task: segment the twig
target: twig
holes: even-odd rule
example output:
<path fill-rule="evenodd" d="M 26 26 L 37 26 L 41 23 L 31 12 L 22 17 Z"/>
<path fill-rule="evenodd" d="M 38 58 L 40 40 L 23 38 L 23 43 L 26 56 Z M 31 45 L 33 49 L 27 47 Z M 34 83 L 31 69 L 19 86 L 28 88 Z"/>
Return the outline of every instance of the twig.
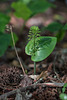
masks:
<path fill-rule="evenodd" d="M 12 38 L 15 51 L 18 59 L 21 67 L 23 71 L 23 74 L 26 75 L 26 74 L 23 67 L 20 59 L 18 55 L 17 50 L 15 46 L 15 43 L 12 30 L 12 26 L 10 26 L 10 29 Z"/>
<path fill-rule="evenodd" d="M 31 90 L 29 89 L 40 87 L 38 86 L 47 87 L 63 87 L 64 85 L 64 83 L 37 83 L 39 84 L 34 84 L 24 87 L 20 87 L 19 90 L 23 92 L 27 91 L 25 90 Z M 0 100 L 3 99 L 5 98 L 3 97 L 9 97 L 11 95 L 16 94 L 18 89 L 14 89 L 16 90 L 13 90 L 0 96 Z"/>

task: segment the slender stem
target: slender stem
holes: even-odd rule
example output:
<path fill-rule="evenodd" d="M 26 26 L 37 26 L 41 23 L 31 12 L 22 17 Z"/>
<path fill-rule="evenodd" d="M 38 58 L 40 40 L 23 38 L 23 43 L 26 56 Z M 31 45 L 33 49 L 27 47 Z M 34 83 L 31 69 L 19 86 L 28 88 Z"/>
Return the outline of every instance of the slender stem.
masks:
<path fill-rule="evenodd" d="M 36 62 L 34 62 L 34 76 L 36 73 Z M 35 33 L 34 35 L 34 57 L 35 55 Z"/>
<path fill-rule="evenodd" d="M 36 73 L 36 62 L 34 62 L 34 76 Z"/>
<path fill-rule="evenodd" d="M 35 34 L 34 36 L 34 55 L 35 53 Z"/>
<path fill-rule="evenodd" d="M 12 27 L 10 25 L 11 34 L 13 42 L 14 47 L 18 60 L 23 71 L 23 74 L 26 75 L 26 74 L 22 65 L 21 61 L 17 52 L 17 50 L 15 46 L 15 43 L 12 30 Z"/>

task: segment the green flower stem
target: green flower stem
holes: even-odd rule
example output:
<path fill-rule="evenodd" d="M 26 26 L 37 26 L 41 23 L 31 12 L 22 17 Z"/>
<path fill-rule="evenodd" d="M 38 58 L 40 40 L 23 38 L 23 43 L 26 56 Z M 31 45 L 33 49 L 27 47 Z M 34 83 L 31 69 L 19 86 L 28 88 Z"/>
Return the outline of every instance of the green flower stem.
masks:
<path fill-rule="evenodd" d="M 35 53 L 35 34 L 34 36 L 34 55 Z"/>
<path fill-rule="evenodd" d="M 36 73 L 36 62 L 34 62 L 34 76 Z M 34 36 L 34 57 L 35 55 L 35 34 Z"/>
<path fill-rule="evenodd" d="M 36 73 L 36 62 L 34 62 L 34 76 Z"/>
<path fill-rule="evenodd" d="M 33 41 L 33 45 L 32 45 L 30 53 L 32 57 L 33 55 L 34 57 L 35 59 L 35 54 L 37 50 L 38 42 L 37 40 L 36 42 L 37 37 L 41 36 L 39 34 L 40 32 L 38 27 L 37 26 L 33 26 L 30 28 L 29 35 L 28 35 L 30 42 L 32 40 Z M 34 74 L 36 74 L 36 63 L 33 59 L 34 63 Z"/>

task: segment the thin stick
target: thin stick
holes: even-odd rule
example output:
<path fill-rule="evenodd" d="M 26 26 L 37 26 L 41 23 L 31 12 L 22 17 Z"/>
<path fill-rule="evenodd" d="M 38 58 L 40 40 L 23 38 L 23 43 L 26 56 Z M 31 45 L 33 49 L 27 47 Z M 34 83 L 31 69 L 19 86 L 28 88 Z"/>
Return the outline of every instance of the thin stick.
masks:
<path fill-rule="evenodd" d="M 65 86 L 64 85 L 64 83 L 39 83 L 38 84 L 34 84 L 24 87 L 20 87 L 19 89 L 21 92 L 25 92 L 27 90 L 31 90 L 29 89 L 40 87 L 38 86 L 47 87 L 59 87 L 57 88 Z M 16 94 L 18 89 L 14 89 L 16 90 L 13 90 L 0 96 L 0 100 L 3 99 L 4 99 L 5 96 L 8 97 L 14 94 Z"/>
<path fill-rule="evenodd" d="M 13 42 L 14 47 L 16 54 L 17 57 L 21 67 L 23 71 L 23 74 L 26 75 L 26 74 L 23 67 L 20 59 L 18 55 L 17 50 L 15 46 L 15 43 L 12 30 L 12 26 L 10 26 L 11 34 Z"/>

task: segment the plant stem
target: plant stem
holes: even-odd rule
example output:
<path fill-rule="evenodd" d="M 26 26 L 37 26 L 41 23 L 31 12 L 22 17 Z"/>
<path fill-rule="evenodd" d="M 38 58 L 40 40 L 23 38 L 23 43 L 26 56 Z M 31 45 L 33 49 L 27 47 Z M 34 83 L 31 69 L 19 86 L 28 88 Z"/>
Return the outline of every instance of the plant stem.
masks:
<path fill-rule="evenodd" d="M 34 76 L 36 73 L 36 62 L 34 62 Z M 34 57 L 35 55 L 35 34 L 34 36 Z"/>
<path fill-rule="evenodd" d="M 22 65 L 21 61 L 17 52 L 17 50 L 15 46 L 15 43 L 12 30 L 12 26 L 10 26 L 11 34 L 14 47 L 18 60 L 22 69 L 24 75 L 26 75 L 26 74 Z"/>
<path fill-rule="evenodd" d="M 36 73 L 36 62 L 34 62 L 34 76 Z"/>

